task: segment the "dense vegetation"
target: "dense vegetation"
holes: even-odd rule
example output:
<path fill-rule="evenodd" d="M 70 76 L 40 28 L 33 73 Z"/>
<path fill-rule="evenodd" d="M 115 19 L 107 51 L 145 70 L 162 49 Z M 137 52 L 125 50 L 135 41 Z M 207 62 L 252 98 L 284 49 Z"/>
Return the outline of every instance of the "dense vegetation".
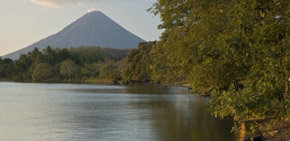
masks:
<path fill-rule="evenodd" d="M 36 48 L 32 51 L 27 54 L 22 54 L 18 60 L 13 61 L 9 59 L 0 59 L 0 78 L 3 80 L 24 81 L 33 82 L 110 82 L 110 83 L 119 81 L 121 78 L 121 73 L 119 67 L 120 61 L 129 54 L 129 50 L 122 50 L 106 48 L 95 47 L 85 48 L 84 47 L 67 49 L 52 49 L 48 47 L 42 51 L 40 51 Z"/>
<path fill-rule="evenodd" d="M 140 84 L 149 83 L 151 82 L 151 78 L 152 72 L 151 74 L 152 68 L 151 70 L 150 66 L 152 62 L 152 58 L 150 55 L 152 48 L 158 42 L 149 42 L 147 43 L 140 43 L 138 49 L 133 49 L 126 58 L 123 64 L 124 64 L 122 67 L 122 79 L 124 83 L 135 84 Z"/>
<path fill-rule="evenodd" d="M 289 1 L 285 0 L 221 0 L 217 1 L 199 0 L 158 0 L 150 10 L 161 17 L 163 23 L 158 27 L 165 30 L 160 41 L 143 45 L 137 50 L 133 50 L 126 59 L 127 68 L 123 72 L 124 79 L 128 82 L 145 82 L 169 84 L 186 84 L 191 86 L 195 92 L 212 96 L 210 107 L 213 114 L 218 117 L 232 117 L 237 123 L 246 124 L 248 129 L 253 132 L 249 136 L 262 132 L 263 136 L 269 139 L 276 136 L 282 139 L 289 138 L 290 134 L 289 127 L 290 113 L 289 109 L 290 103 L 289 89 L 290 75 L 290 41 L 289 37 L 290 29 L 290 13 Z"/>

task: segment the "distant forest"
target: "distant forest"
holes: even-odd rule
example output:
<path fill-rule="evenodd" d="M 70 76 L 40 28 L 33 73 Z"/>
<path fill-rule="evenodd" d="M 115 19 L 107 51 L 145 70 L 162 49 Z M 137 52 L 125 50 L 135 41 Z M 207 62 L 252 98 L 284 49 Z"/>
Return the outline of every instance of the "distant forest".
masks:
<path fill-rule="evenodd" d="M 121 73 L 119 67 L 122 61 L 122 59 L 126 57 L 130 50 L 123 50 L 107 48 L 93 47 L 83 47 L 67 49 L 53 49 L 50 47 L 48 47 L 42 51 L 39 51 L 37 47 L 32 51 L 27 54 L 22 54 L 18 60 L 13 61 L 7 58 L 3 59 L 0 58 L 0 76 L 1 80 L 12 81 L 35 82 L 100 82 L 113 83 L 117 82 L 121 80 Z"/>

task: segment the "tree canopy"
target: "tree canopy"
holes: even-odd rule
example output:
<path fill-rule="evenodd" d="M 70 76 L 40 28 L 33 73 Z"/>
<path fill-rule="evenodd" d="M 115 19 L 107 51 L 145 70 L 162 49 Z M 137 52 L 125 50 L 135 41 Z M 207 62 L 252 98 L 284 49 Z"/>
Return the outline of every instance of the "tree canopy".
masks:
<path fill-rule="evenodd" d="M 212 98 L 210 106 L 211 110 L 215 116 L 223 117 L 232 116 L 236 122 L 246 121 L 250 124 L 252 131 L 259 129 L 263 129 L 261 122 L 272 123 L 270 127 L 274 127 L 278 121 L 285 121 L 289 124 L 289 74 L 289 41 L 290 14 L 289 1 L 285 0 L 221 0 L 217 1 L 197 0 L 158 0 L 150 10 L 161 17 L 162 23 L 159 27 L 165 30 L 157 46 L 151 50 L 151 54 L 155 55 L 152 64 L 152 80 L 159 81 L 165 83 L 174 83 L 178 82 L 190 84 L 196 92 L 203 93 L 212 93 Z M 262 130 L 266 136 L 273 134 L 274 128 Z"/>
<path fill-rule="evenodd" d="M 109 63 L 110 65 L 105 70 L 113 69 L 112 71 L 119 71 L 114 74 L 120 74 L 120 69 L 109 67 L 111 65 L 115 66 L 128 54 L 130 50 L 123 50 L 107 48 L 93 47 L 85 47 L 66 49 L 54 49 L 48 46 L 47 48 L 40 52 L 37 47 L 32 51 L 27 54 L 22 54 L 19 59 L 14 61 L 10 59 L 4 59 L 0 58 L 0 80 L 26 81 L 41 82 L 88 82 L 93 81 L 93 82 L 97 79 L 101 79 L 100 74 L 101 70 Z M 117 80 L 115 75 L 103 73 L 102 76 L 111 81 L 115 81 L 120 80 L 119 75 Z"/>

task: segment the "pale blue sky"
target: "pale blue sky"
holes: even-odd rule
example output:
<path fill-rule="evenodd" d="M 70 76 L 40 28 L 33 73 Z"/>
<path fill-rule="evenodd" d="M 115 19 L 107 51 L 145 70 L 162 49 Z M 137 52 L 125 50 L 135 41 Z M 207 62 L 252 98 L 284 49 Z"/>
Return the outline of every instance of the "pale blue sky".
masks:
<path fill-rule="evenodd" d="M 0 5 L 0 56 L 1 56 L 25 47 L 37 41 L 61 30 L 66 26 L 87 13 L 90 10 L 97 10 L 101 11 L 125 28 L 135 34 L 147 41 L 155 40 L 159 39 L 161 32 L 156 28 L 160 22 L 159 18 L 148 12 L 145 10 L 151 7 L 155 0 L 1 0 Z"/>

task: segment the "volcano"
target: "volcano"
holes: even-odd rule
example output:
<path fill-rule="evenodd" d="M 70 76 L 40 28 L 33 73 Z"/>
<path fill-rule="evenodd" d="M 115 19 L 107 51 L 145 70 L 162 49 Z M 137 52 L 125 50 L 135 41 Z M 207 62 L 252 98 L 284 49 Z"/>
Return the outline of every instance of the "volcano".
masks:
<path fill-rule="evenodd" d="M 71 24 L 66 27 L 61 31 L 57 33 L 39 41 L 29 46 L 14 52 L 7 55 L 3 56 L 3 58 L 9 58 L 14 60 L 18 59 L 21 54 L 26 54 L 31 51 L 36 47 L 40 50 L 42 50 L 48 46 L 52 48 L 58 48 L 65 49 L 63 48 L 82 47 L 88 47 L 97 46 L 107 48 L 126 49 L 137 48 L 139 43 L 144 41 L 144 40 L 125 29 L 107 16 L 103 13 L 99 11 L 94 11 L 89 13 L 88 13 Z"/>

